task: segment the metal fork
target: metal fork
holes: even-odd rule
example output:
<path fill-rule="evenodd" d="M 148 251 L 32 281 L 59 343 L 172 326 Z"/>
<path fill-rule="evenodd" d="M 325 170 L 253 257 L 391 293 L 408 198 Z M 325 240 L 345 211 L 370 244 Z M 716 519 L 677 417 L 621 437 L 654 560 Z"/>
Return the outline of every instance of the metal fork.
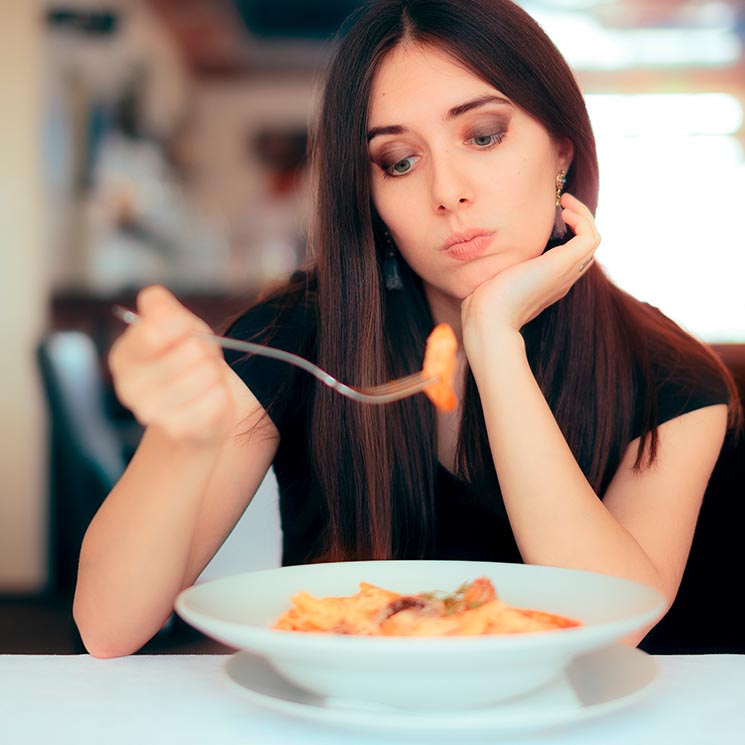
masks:
<path fill-rule="evenodd" d="M 192 332 L 192 336 L 211 341 L 226 349 L 250 353 L 279 360 L 301 368 L 337 392 L 356 401 L 373 404 L 383 404 L 399 400 L 417 394 L 439 379 L 439 376 L 424 378 L 423 370 L 379 385 L 364 387 L 355 387 L 343 383 L 307 359 L 274 347 L 232 339 L 212 334 Z M 115 304 L 112 310 L 116 317 L 128 324 L 134 324 L 139 318 L 136 312 Z"/>

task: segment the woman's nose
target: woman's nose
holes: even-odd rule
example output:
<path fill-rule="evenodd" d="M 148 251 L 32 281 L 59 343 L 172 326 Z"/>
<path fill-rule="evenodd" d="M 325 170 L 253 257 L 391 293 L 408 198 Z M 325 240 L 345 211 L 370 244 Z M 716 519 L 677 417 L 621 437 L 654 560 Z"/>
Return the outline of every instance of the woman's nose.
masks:
<path fill-rule="evenodd" d="M 452 158 L 444 156 L 437 162 L 432 162 L 431 187 L 431 195 L 433 210 L 437 213 L 454 211 L 472 202 L 474 195 L 468 179 Z"/>

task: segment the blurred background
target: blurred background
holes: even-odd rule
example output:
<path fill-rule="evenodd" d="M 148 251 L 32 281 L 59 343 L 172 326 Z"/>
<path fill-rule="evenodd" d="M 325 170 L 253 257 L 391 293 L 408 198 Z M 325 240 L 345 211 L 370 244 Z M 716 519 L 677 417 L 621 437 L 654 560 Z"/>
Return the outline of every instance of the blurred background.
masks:
<path fill-rule="evenodd" d="M 85 527 L 135 447 L 141 431 L 113 397 L 104 357 L 121 327 L 109 311 L 114 303 L 132 304 L 138 288 L 163 283 L 216 328 L 270 284 L 283 279 L 304 259 L 308 196 L 305 158 L 306 134 L 334 30 L 358 2 L 348 0 L 4 0 L 0 25 L 0 289 L 3 369 L 0 420 L 0 651 L 57 651 L 64 642 L 17 642 L 18 609 L 31 605 L 56 612 L 49 625 L 68 617 L 79 545 Z M 716 348 L 731 366 L 742 360 L 745 341 L 745 237 L 741 220 L 745 212 L 745 4 L 740 0 L 525 0 L 520 3 L 540 22 L 575 70 L 595 126 L 601 166 L 601 193 L 597 218 L 603 241 L 598 258 L 619 286 L 655 305 Z M 278 564 L 276 493 L 270 474 L 250 510 L 250 526 L 239 525 L 204 577 Z"/>

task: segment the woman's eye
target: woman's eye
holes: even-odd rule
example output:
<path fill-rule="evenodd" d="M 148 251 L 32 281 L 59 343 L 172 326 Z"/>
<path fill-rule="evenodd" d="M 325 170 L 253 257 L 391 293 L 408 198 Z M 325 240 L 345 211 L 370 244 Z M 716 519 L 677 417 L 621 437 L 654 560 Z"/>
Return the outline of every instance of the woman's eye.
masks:
<path fill-rule="evenodd" d="M 389 176 L 399 176 L 404 175 L 411 170 L 417 158 L 416 156 L 411 156 L 400 160 L 390 165 L 384 165 L 383 168 L 385 174 Z"/>
<path fill-rule="evenodd" d="M 485 148 L 497 144 L 501 142 L 503 138 L 503 133 L 495 133 L 493 134 L 482 134 L 476 135 L 468 140 L 470 142 L 481 148 Z"/>

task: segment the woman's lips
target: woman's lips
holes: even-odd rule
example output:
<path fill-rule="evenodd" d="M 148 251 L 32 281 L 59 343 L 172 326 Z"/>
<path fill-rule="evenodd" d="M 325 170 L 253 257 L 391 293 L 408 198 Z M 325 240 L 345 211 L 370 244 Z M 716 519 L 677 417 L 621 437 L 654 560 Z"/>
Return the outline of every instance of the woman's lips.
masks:
<path fill-rule="evenodd" d="M 467 240 L 456 242 L 451 244 L 442 250 L 450 257 L 463 262 L 472 260 L 480 256 L 485 250 L 494 235 L 493 233 L 485 233 L 473 237 Z"/>

